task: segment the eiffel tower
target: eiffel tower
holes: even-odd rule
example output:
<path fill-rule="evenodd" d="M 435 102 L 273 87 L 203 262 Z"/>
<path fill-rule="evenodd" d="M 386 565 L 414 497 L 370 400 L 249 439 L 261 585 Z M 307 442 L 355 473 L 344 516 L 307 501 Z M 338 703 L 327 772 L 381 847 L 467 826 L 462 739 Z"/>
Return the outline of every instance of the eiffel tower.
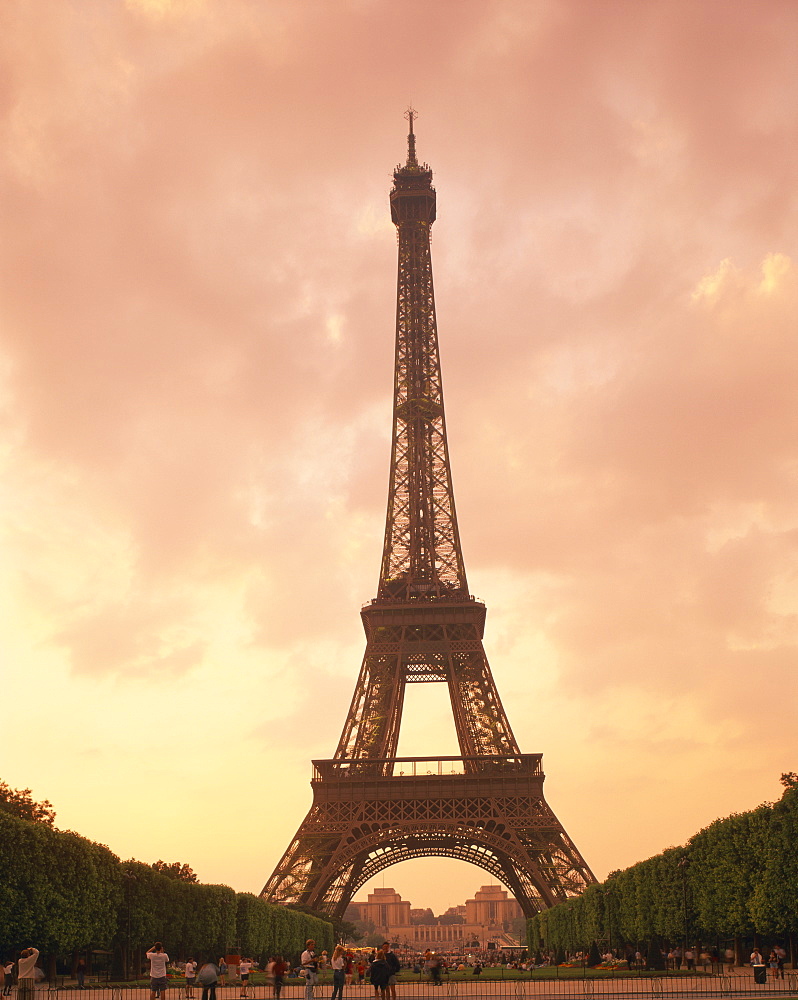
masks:
<path fill-rule="evenodd" d="M 333 760 L 313 760 L 313 805 L 261 894 L 269 902 L 303 904 L 339 918 L 356 892 L 380 870 L 407 859 L 434 856 L 458 858 L 483 868 L 511 890 L 527 916 L 581 892 L 596 879 L 544 799 L 541 754 L 521 754 L 498 695 L 482 644 L 486 607 L 469 594 L 456 517 L 447 444 L 430 251 L 430 229 L 436 217 L 436 196 L 430 166 L 417 162 L 413 110 L 409 109 L 408 159 L 394 171 L 389 205 L 398 236 L 398 272 L 392 452 L 386 528 L 377 597 L 361 610 L 367 645 L 352 702 Z M 447 683 L 461 755 L 457 757 L 396 757 L 406 684 Z"/>

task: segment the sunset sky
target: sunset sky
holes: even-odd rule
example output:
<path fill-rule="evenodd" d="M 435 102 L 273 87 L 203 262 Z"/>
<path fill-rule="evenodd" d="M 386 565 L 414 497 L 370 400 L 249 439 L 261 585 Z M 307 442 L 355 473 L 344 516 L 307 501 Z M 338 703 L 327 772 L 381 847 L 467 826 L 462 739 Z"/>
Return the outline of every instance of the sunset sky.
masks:
<path fill-rule="evenodd" d="M 259 892 L 310 806 L 310 759 L 333 756 L 365 648 L 358 609 L 376 593 L 388 485 L 397 243 L 387 202 L 393 167 L 405 158 L 408 103 L 417 108 L 418 157 L 431 165 L 438 196 L 433 261 L 454 488 L 470 588 L 489 608 L 484 648 L 522 750 L 544 753 L 547 800 L 599 878 L 682 842 L 713 819 L 779 797 L 781 771 L 798 770 L 798 5 L 792 0 L 401 0 L 5 0 L 0 7 L 0 532 L 1 779 L 54 803 L 57 825 L 106 844 L 122 858 L 188 862 L 202 880 Z M 389 869 L 376 881 L 439 913 L 491 879 L 457 861 L 426 860 Z M 408 690 L 400 754 L 457 753 L 451 714 L 441 685 L 414 685 Z"/>

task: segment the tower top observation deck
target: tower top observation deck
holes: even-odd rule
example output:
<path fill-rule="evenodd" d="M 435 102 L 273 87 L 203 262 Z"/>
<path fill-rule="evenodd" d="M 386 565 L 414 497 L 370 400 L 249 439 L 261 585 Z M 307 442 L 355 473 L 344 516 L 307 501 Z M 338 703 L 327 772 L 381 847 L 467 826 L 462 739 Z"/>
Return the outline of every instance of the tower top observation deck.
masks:
<path fill-rule="evenodd" d="M 394 185 L 390 195 L 392 218 L 395 225 L 410 222 L 421 222 L 429 226 L 436 220 L 436 196 L 432 181 L 432 171 L 428 164 L 419 164 L 416 153 L 414 127 L 414 121 L 418 115 L 411 107 L 406 113 L 409 123 L 407 160 L 404 166 L 398 164 L 393 173 Z"/>

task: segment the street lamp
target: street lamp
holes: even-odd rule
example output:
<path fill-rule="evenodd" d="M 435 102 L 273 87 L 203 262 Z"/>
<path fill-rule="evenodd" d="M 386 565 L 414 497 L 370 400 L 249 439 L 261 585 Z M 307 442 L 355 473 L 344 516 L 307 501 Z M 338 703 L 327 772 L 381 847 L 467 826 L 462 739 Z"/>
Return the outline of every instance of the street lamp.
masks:
<path fill-rule="evenodd" d="M 603 895 L 605 899 L 605 905 L 607 917 L 608 931 L 608 949 L 611 955 L 614 955 L 612 947 L 612 909 L 611 898 L 613 894 L 611 887 L 605 887 L 603 891 Z"/>
<path fill-rule="evenodd" d="M 127 922 L 125 951 L 124 974 L 125 981 L 129 981 L 129 966 L 130 954 L 131 932 L 131 887 L 133 882 L 137 881 L 137 877 L 131 870 L 127 869 L 123 873 L 126 883 Z"/>
<path fill-rule="evenodd" d="M 688 856 L 684 854 L 676 866 L 679 868 L 682 880 L 683 898 L 684 939 L 683 957 L 686 963 L 686 953 L 688 949 L 689 932 L 688 921 L 687 898 L 687 872 L 690 862 Z"/>

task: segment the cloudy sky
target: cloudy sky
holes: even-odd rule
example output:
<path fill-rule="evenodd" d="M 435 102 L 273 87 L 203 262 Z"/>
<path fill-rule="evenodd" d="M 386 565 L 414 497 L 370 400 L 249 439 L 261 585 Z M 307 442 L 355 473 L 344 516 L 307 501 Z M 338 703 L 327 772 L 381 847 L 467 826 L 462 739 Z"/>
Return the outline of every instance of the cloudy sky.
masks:
<path fill-rule="evenodd" d="M 310 760 L 333 755 L 365 647 L 358 611 L 376 592 L 388 484 L 396 255 L 388 202 L 392 168 L 406 155 L 406 106 L 418 108 L 418 155 L 432 166 L 439 200 L 432 249 L 454 483 L 470 589 L 489 606 L 485 648 L 516 734 L 525 752 L 543 752 L 549 802 L 599 878 L 680 842 L 715 818 L 779 797 L 779 773 L 795 769 L 798 635 L 798 8 L 792 0 L 599 0 L 84 0 L 6 0 L 0 9 L 0 320 L 2 779 L 54 802 L 58 825 L 107 844 L 122 857 L 188 862 L 203 880 L 259 892 L 310 805 Z M 469 896 L 488 876 L 457 862 L 426 861 L 390 869 L 376 880 L 437 911 Z M 401 753 L 456 753 L 451 715 L 439 684 L 409 689 Z"/>

